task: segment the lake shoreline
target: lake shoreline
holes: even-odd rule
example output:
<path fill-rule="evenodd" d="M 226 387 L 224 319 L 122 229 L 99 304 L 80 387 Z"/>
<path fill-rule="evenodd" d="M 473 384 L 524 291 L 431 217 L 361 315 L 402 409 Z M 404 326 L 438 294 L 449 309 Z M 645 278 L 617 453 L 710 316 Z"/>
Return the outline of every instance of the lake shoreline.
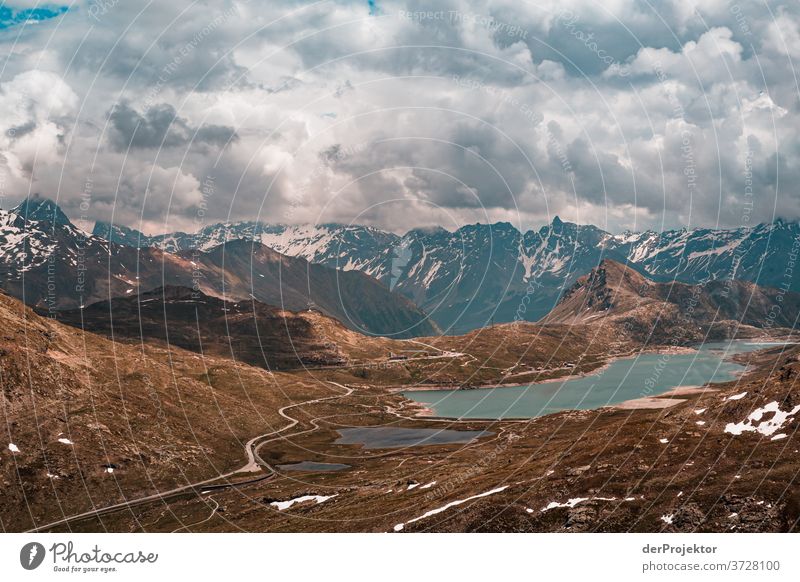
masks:
<path fill-rule="evenodd" d="M 438 412 L 428 403 L 414 399 L 411 395 L 403 395 L 414 418 L 436 419 L 468 419 L 490 421 L 500 421 L 512 418 L 535 418 L 564 411 L 608 408 L 620 410 L 654 409 L 672 407 L 687 400 L 675 397 L 693 395 L 715 390 L 711 385 L 741 379 L 753 369 L 741 361 L 737 361 L 737 357 L 746 353 L 760 351 L 777 345 L 794 343 L 765 337 L 724 340 L 726 342 L 740 342 L 743 348 L 732 354 L 725 354 L 728 348 L 721 346 L 717 349 L 723 353 L 718 356 L 720 364 L 723 362 L 740 367 L 726 371 L 729 377 L 724 380 L 716 380 L 714 375 L 701 385 L 691 384 L 668 387 L 654 395 L 644 395 L 590 408 L 567 407 L 544 414 L 531 413 L 532 416 L 505 416 L 501 413 L 479 417 L 466 417 L 455 412 L 446 416 Z M 600 375 L 615 363 L 638 358 L 643 355 L 688 355 L 701 353 L 701 346 L 659 347 L 613 357 L 591 371 L 534 382 L 509 384 L 494 384 L 472 388 L 454 388 L 450 386 L 436 387 L 397 387 L 390 391 L 398 393 L 445 392 L 455 394 L 483 389 L 545 386 L 554 382 L 574 382 L 590 376 Z M 707 344 L 714 352 L 714 344 L 723 342 L 708 342 Z M 751 345 L 755 349 L 745 349 Z M 689 366 L 694 366 L 694 359 Z"/>
<path fill-rule="evenodd" d="M 684 355 L 698 352 L 697 348 L 685 346 L 659 347 L 650 349 L 646 348 L 638 351 L 612 356 L 595 368 L 583 372 L 528 382 L 498 383 L 456 387 L 444 385 L 419 386 L 393 386 L 387 388 L 388 392 L 394 394 L 406 392 L 447 391 L 462 391 L 544 385 L 556 382 L 569 381 L 600 374 L 615 362 L 637 357 L 644 354 Z"/>

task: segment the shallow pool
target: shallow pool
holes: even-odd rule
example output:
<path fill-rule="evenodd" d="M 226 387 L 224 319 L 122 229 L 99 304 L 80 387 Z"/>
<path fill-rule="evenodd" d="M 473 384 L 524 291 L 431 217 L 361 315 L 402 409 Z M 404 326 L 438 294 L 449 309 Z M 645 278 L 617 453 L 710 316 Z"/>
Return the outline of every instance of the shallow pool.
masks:
<path fill-rule="evenodd" d="M 309 461 L 296 462 L 298 463 L 277 465 L 277 468 L 286 471 L 297 471 L 320 472 L 331 472 L 338 471 L 350 468 L 350 465 L 339 463 L 329 463 Z"/>
<path fill-rule="evenodd" d="M 341 436 L 334 444 L 359 444 L 368 449 L 409 447 L 458 443 L 469 443 L 480 437 L 493 434 L 487 431 L 481 431 L 423 428 L 381 427 L 357 427 L 337 429 Z"/>

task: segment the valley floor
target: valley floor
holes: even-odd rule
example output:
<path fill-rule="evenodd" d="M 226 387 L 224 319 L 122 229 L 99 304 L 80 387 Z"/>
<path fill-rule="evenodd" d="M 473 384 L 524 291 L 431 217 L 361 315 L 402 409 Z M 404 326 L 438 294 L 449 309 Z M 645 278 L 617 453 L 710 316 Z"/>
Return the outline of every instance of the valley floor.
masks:
<path fill-rule="evenodd" d="M 772 348 L 738 357 L 751 365 L 744 377 L 700 390 L 682 391 L 653 398 L 673 405 L 656 408 L 609 407 L 596 410 L 562 412 L 530 420 L 502 421 L 461 421 L 418 417 L 418 408 L 402 397 L 346 371 L 322 370 L 297 375 L 300 384 L 318 386 L 280 411 L 281 425 L 271 424 L 270 435 L 254 442 L 252 450 L 261 472 L 236 473 L 214 487 L 206 484 L 123 506 L 98 516 L 72 519 L 44 528 L 48 531 L 323 531 L 334 532 L 483 531 L 529 532 L 632 531 L 798 531 L 800 516 L 800 444 L 797 433 L 800 411 L 798 346 Z M 371 449 L 352 444 L 337 444 L 340 429 L 363 426 L 487 431 L 472 443 Z M 341 471 L 288 471 L 278 467 L 305 461 L 348 465 Z M 244 448 L 240 448 L 241 466 L 248 462 Z"/>

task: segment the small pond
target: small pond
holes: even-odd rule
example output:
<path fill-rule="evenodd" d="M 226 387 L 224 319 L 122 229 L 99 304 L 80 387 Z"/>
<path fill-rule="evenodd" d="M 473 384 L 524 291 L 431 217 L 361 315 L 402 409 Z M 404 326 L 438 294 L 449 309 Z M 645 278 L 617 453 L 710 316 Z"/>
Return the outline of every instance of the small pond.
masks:
<path fill-rule="evenodd" d="M 286 471 L 326 472 L 334 472 L 350 468 L 350 465 L 338 463 L 331 463 L 308 461 L 299 462 L 290 464 L 277 465 L 277 468 Z"/>
<path fill-rule="evenodd" d="M 491 432 L 485 431 L 421 428 L 381 427 L 366 427 L 344 428 L 336 430 L 342 436 L 333 444 L 355 444 L 362 445 L 368 449 L 394 448 L 461 443 L 469 443 L 483 436 L 491 435 Z"/>

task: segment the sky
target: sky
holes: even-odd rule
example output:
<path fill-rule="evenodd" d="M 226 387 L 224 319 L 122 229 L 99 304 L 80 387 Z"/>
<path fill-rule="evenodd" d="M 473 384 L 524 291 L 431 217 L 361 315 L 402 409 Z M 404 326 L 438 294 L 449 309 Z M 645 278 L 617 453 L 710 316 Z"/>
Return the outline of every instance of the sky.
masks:
<path fill-rule="evenodd" d="M 507 221 L 526 231 L 556 217 L 613 231 L 706 227 L 736 228 L 777 219 L 800 219 L 800 86 L 795 64 L 800 62 L 800 3 L 763 1 L 436 0 L 432 2 L 255 0 L 184 2 L 97 0 L 56 3 L 10 0 L 0 10 L 0 202 L 4 209 L 35 193 L 54 199 L 79 224 L 108 220 L 150 233 L 196 229 L 213 222 L 248 219 L 276 223 L 359 223 L 401 233 L 416 227 L 441 226 L 451 231 L 467 223 Z"/>

